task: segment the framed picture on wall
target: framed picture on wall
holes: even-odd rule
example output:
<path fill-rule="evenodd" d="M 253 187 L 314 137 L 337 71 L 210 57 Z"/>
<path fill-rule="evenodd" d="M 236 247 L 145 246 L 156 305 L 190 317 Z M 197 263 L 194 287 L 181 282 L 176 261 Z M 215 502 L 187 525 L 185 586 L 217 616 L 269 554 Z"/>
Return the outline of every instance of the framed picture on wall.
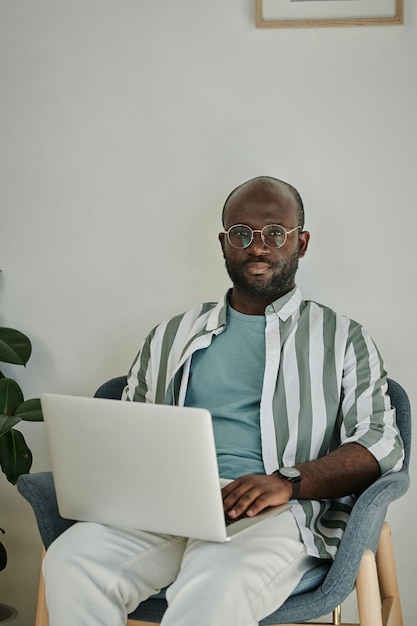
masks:
<path fill-rule="evenodd" d="M 256 24 L 257 28 L 298 28 L 344 26 L 378 26 L 403 24 L 403 0 L 255 0 Z"/>

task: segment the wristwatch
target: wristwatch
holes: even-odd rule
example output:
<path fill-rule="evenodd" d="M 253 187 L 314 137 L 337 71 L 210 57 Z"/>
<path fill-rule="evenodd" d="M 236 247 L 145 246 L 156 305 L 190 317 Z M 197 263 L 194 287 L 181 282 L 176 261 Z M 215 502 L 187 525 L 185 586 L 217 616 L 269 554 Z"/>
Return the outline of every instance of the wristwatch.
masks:
<path fill-rule="evenodd" d="M 292 483 L 293 492 L 292 493 L 292 499 L 298 498 L 300 491 L 300 486 L 302 477 L 300 472 L 297 468 L 293 467 L 282 467 L 277 470 L 277 474 L 282 478 Z"/>

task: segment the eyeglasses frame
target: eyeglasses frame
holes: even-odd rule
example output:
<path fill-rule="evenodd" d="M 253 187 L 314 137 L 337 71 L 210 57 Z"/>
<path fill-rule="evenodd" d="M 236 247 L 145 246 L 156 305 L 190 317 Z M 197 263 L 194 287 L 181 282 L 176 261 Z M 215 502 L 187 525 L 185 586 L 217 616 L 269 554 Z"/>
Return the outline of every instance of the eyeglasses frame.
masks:
<path fill-rule="evenodd" d="M 255 233 L 260 233 L 261 239 L 265 246 L 271 249 L 278 249 L 284 246 L 287 240 L 289 234 L 293 232 L 298 229 L 303 229 L 300 225 L 292 229 L 287 231 L 282 225 L 278 224 L 269 224 L 264 226 L 261 230 L 257 229 L 253 229 L 247 225 L 238 223 L 231 226 L 227 231 L 222 231 L 226 234 L 229 244 L 235 249 L 246 249 L 250 247 L 254 240 Z M 236 246 L 231 242 L 229 234 L 231 229 L 237 227 L 238 225 L 247 229 L 252 233 L 250 241 L 246 246 Z M 272 226 L 276 226 L 283 229 L 285 233 L 285 238 L 282 244 L 278 246 L 271 246 L 265 241 L 265 237 L 263 233 L 265 229 Z"/>

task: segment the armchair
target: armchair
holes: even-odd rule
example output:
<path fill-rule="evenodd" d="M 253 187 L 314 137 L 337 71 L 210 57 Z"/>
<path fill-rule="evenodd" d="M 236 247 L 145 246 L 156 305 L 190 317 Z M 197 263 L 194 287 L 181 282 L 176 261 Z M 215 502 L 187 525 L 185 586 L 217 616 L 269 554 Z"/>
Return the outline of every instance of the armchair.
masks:
<path fill-rule="evenodd" d="M 388 505 L 406 493 L 409 485 L 408 471 L 411 439 L 411 417 L 409 400 L 404 389 L 393 380 L 388 380 L 392 405 L 396 408 L 398 423 L 404 443 L 406 455 L 404 466 L 400 472 L 381 477 L 360 495 L 353 508 L 341 543 L 334 561 L 330 563 L 319 562 L 318 567 L 306 574 L 293 593 L 279 609 L 260 622 L 260 626 L 300 623 L 333 613 L 333 624 L 341 625 L 340 605 L 356 586 L 360 626 L 403 626 L 403 622 L 390 529 L 384 521 Z M 45 550 L 52 541 L 75 521 L 64 519 L 59 515 L 51 471 L 20 476 L 17 484 L 18 490 L 32 504 Z M 159 624 L 167 605 L 163 591 L 140 605 L 128 618 L 127 626 L 138 626 L 149 622 Z M 96 392 L 96 397 L 119 399 L 126 382 L 126 377 L 118 377 L 102 385 Z M 49 626 L 41 577 L 36 626 Z"/>

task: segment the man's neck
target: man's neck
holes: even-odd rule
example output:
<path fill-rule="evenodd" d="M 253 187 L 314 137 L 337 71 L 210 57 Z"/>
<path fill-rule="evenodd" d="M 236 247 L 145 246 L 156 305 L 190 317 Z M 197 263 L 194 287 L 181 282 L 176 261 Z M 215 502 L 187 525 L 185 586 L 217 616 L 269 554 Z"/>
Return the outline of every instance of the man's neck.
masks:
<path fill-rule="evenodd" d="M 234 310 L 247 315 L 265 315 L 265 310 L 270 304 L 286 294 L 294 288 L 294 286 L 292 286 L 283 292 L 277 294 L 273 297 L 268 299 L 256 298 L 241 291 L 234 285 L 229 297 L 229 304 Z"/>

